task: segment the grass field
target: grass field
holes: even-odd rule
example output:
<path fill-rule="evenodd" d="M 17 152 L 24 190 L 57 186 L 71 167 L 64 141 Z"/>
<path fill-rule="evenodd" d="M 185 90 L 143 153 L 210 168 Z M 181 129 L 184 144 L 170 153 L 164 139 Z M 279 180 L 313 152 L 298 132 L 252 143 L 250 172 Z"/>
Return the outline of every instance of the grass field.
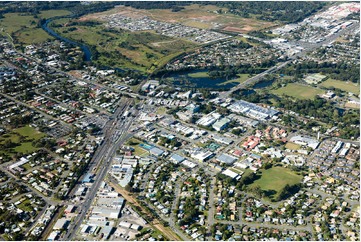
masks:
<path fill-rule="evenodd" d="M 289 142 L 284 146 L 288 149 L 293 150 L 298 150 L 302 147 L 300 145 L 290 142 Z"/>
<path fill-rule="evenodd" d="M 204 71 L 205 72 L 201 72 L 189 73 L 188 76 L 194 78 L 205 78 L 209 77 L 208 72 Z"/>
<path fill-rule="evenodd" d="M 159 107 L 156 112 L 157 114 L 162 115 L 166 114 L 167 110 L 167 108 L 165 107 Z"/>
<path fill-rule="evenodd" d="M 332 87 L 340 89 L 346 92 L 351 92 L 358 95 L 360 94 L 360 87 L 359 85 L 355 83 L 342 81 L 331 79 L 330 78 L 325 81 L 321 83 L 321 86 L 328 88 Z"/>
<path fill-rule="evenodd" d="M 30 153 L 35 151 L 39 149 L 37 148 L 32 145 L 32 141 L 34 140 L 38 140 L 45 136 L 45 134 L 40 132 L 29 126 L 26 126 L 21 128 L 15 129 L 10 133 L 6 135 L 0 136 L 0 143 L 3 143 L 2 144 L 7 141 L 5 140 L 10 140 L 17 145 L 12 149 L 13 152 Z M 20 140 L 20 136 L 24 136 L 26 140 L 22 141 Z M 0 153 L 7 153 L 3 151 L 1 152 L 0 150 Z"/>
<path fill-rule="evenodd" d="M 281 167 L 272 167 L 272 168 L 265 170 L 260 170 L 262 173 L 260 179 L 255 180 L 250 186 L 254 186 L 259 185 L 261 189 L 265 191 L 272 190 L 276 192 L 277 193 L 272 196 L 274 197 L 287 185 L 285 184 L 292 185 L 293 185 L 301 182 L 302 178 L 302 176 L 297 175 L 289 169 Z"/>
<path fill-rule="evenodd" d="M 238 78 L 226 81 L 218 85 L 225 85 L 229 83 L 242 83 L 246 81 L 246 80 L 250 78 L 250 75 L 248 74 L 237 74 Z"/>
<path fill-rule="evenodd" d="M 40 11 L 42 12 L 38 15 L 42 18 L 49 18 L 59 16 L 63 16 L 71 14 L 71 12 L 67 10 L 47 10 L 45 11 Z"/>
<path fill-rule="evenodd" d="M 140 156 L 144 156 L 148 154 L 148 151 L 145 150 L 140 147 L 139 144 L 143 143 L 139 140 L 134 138 L 132 138 L 127 141 L 127 144 L 133 148 L 134 148 L 134 150 L 133 155 Z"/>
<path fill-rule="evenodd" d="M 274 90 L 271 91 L 272 93 L 280 96 L 282 95 L 286 95 L 294 97 L 300 99 L 312 99 L 317 95 L 319 95 L 325 93 L 323 90 L 311 87 L 294 83 L 289 83 L 291 84 L 288 84 L 284 87 Z"/>

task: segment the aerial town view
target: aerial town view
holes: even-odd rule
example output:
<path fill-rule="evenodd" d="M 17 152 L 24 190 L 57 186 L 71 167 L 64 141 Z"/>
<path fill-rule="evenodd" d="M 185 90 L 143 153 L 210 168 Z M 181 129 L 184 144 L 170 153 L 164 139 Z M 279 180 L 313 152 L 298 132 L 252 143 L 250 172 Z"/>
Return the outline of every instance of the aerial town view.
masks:
<path fill-rule="evenodd" d="M 36 1 L 7 1 L 0 4 L 0 240 L 5 241 L 311 241 L 360 241 L 360 1 Z"/>

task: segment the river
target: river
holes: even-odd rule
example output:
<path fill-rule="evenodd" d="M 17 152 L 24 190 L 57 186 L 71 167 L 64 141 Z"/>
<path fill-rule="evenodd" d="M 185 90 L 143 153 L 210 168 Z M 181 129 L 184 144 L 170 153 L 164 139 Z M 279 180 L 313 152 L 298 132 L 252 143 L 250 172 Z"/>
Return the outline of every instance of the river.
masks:
<path fill-rule="evenodd" d="M 81 43 L 76 42 L 61 36 L 49 27 L 48 24 L 52 21 L 56 19 L 57 18 L 51 18 L 53 19 L 48 19 L 41 25 L 42 29 L 52 36 L 62 41 L 72 45 L 75 46 L 79 46 L 83 52 L 84 54 L 84 60 L 86 61 L 90 61 L 92 56 L 91 52 L 89 47 Z M 67 17 L 69 17 L 68 15 Z"/>

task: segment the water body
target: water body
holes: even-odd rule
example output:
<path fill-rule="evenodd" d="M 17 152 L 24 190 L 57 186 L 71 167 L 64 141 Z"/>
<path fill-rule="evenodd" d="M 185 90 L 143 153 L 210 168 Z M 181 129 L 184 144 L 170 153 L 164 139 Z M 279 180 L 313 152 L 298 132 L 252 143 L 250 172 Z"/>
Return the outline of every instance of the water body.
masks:
<path fill-rule="evenodd" d="M 171 74 L 163 77 L 164 78 L 170 79 L 172 80 L 174 85 L 179 86 L 191 88 L 199 88 L 222 89 L 229 89 L 239 84 L 238 82 L 229 82 L 231 83 L 223 84 L 223 83 L 232 79 L 228 79 L 224 77 L 214 78 L 212 78 L 206 75 L 202 75 L 202 73 L 206 73 L 208 71 L 206 70 L 192 70 L 190 71 L 185 71 L 174 73 Z M 231 78 L 234 79 L 236 78 Z"/>
<path fill-rule="evenodd" d="M 90 61 L 92 56 L 91 52 L 89 47 L 81 43 L 76 42 L 61 36 L 49 27 L 48 24 L 52 21 L 56 19 L 57 18 L 51 18 L 53 19 L 48 19 L 41 25 L 42 29 L 52 36 L 62 41 L 74 46 L 79 46 L 83 52 L 84 54 L 84 60 L 86 61 Z M 68 15 L 67 17 L 69 17 Z"/>

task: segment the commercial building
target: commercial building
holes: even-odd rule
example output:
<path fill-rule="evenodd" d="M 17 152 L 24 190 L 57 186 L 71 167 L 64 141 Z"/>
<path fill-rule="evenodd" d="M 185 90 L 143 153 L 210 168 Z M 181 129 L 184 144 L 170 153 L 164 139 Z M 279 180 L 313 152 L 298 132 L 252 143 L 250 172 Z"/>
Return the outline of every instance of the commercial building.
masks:
<path fill-rule="evenodd" d="M 216 131 L 220 131 L 226 128 L 230 121 L 228 118 L 223 118 L 219 120 L 212 125 L 212 126 Z"/>
<path fill-rule="evenodd" d="M 229 110 L 236 113 L 241 113 L 255 119 L 260 120 L 265 120 L 271 118 L 277 114 L 278 114 L 278 111 L 271 108 L 264 108 L 255 104 L 241 100 L 239 100 L 228 107 Z"/>
<path fill-rule="evenodd" d="M 224 153 L 220 155 L 215 159 L 218 161 L 222 163 L 224 163 L 228 165 L 232 164 L 239 159 L 237 159 L 237 158 L 227 154 Z"/>
<path fill-rule="evenodd" d="M 319 143 L 317 140 L 311 138 L 300 136 L 295 136 L 291 138 L 290 141 L 297 144 L 307 146 L 313 149 L 316 149 L 318 147 Z"/>

